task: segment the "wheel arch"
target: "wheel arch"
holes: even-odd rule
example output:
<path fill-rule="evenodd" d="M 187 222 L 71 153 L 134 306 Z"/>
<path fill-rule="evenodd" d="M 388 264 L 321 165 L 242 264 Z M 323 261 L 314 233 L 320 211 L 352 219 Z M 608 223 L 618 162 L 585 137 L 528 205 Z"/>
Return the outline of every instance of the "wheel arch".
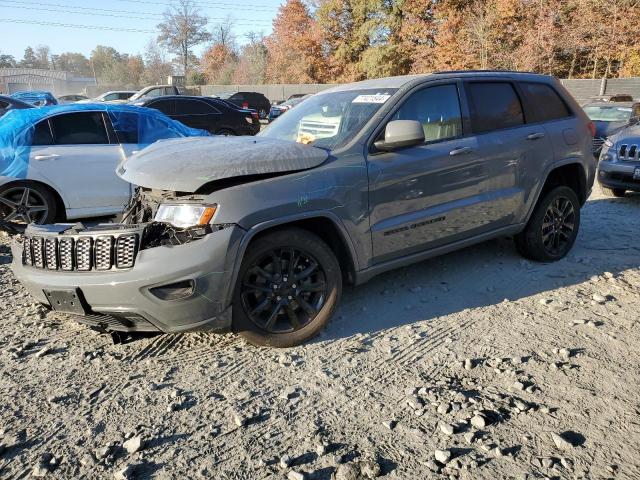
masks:
<path fill-rule="evenodd" d="M 62 219 L 62 220 L 66 219 L 66 206 L 63 198 L 55 188 L 48 184 L 44 182 L 39 180 L 29 179 L 14 179 L 0 185 L 0 189 L 4 189 L 5 187 L 9 187 L 28 184 L 34 184 L 44 188 L 48 190 L 53 196 L 56 202 L 56 217 Z"/>
<path fill-rule="evenodd" d="M 226 301 L 226 306 L 232 303 L 233 293 L 244 255 L 252 242 L 265 235 L 275 231 L 293 227 L 303 229 L 315 234 L 326 243 L 336 256 L 342 268 L 343 279 L 350 283 L 354 283 L 358 265 L 357 258 L 351 238 L 339 219 L 329 212 L 309 212 L 305 214 L 263 222 L 249 229 L 241 241 L 237 252 Z"/>
<path fill-rule="evenodd" d="M 587 173 L 583 164 L 577 159 L 567 159 L 565 162 L 552 165 L 545 175 L 545 180 L 541 185 L 535 200 L 531 205 L 527 213 L 526 222 L 528 222 L 540 200 L 544 197 L 544 194 L 556 186 L 563 185 L 567 186 L 575 192 L 582 206 L 586 202 L 589 192 L 587 185 Z"/>

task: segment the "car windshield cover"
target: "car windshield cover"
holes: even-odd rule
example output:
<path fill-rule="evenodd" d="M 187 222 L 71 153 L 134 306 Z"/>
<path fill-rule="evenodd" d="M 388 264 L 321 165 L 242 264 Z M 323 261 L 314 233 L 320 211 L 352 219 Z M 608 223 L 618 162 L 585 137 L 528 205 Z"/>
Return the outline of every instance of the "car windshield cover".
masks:
<path fill-rule="evenodd" d="M 268 137 L 308 144 L 329 150 L 337 149 L 349 142 L 379 110 L 398 89 L 381 89 L 351 90 L 319 94 L 308 99 L 270 125 L 258 135 Z"/>
<path fill-rule="evenodd" d="M 594 121 L 617 122 L 625 122 L 629 120 L 631 116 L 632 109 L 629 107 L 597 106 L 589 106 L 584 108 L 585 111 L 589 118 Z"/>

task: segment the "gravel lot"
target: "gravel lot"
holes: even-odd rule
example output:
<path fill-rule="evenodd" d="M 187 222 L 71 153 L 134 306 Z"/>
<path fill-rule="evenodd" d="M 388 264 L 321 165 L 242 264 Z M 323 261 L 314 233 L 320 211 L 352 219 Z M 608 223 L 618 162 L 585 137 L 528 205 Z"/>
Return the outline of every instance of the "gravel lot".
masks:
<path fill-rule="evenodd" d="M 535 478 L 640 479 L 640 326 L 638 312 L 640 305 L 640 196 L 617 199 L 603 198 L 598 189 L 585 207 L 579 240 L 569 257 L 552 265 L 530 263 L 517 255 L 510 239 L 493 241 L 384 275 L 359 288 L 346 288 L 338 314 L 324 335 L 306 346 L 285 350 L 258 349 L 231 335 L 186 334 L 139 337 L 124 345 L 35 305 L 11 274 L 9 238 L 0 237 L 0 398 L 0 478 L 100 478 L 321 479 L 387 478 L 392 479 L 458 478 L 469 479 Z"/>

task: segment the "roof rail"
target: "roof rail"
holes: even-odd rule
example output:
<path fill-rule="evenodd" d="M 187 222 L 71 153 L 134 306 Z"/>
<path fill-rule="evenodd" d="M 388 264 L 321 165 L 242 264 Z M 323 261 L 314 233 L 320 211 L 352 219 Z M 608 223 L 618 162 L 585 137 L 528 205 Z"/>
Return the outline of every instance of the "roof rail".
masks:
<path fill-rule="evenodd" d="M 527 74 L 531 74 L 542 75 L 536 72 L 526 71 L 507 70 L 493 69 L 471 69 L 469 70 L 457 70 L 441 71 L 431 72 L 434 74 L 449 74 L 472 73 L 514 73 Z"/>

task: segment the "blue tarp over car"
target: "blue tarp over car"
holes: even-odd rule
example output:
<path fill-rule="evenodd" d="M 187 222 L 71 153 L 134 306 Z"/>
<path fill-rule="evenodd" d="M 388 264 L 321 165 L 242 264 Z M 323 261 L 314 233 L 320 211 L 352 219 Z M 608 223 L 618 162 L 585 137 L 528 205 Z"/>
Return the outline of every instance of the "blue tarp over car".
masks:
<path fill-rule="evenodd" d="M 0 122 L 0 176 L 8 176 L 20 179 L 27 177 L 31 147 L 36 124 L 45 119 L 61 114 L 92 111 L 106 112 L 111 120 L 119 142 L 124 143 L 136 144 L 143 148 L 161 139 L 188 137 L 210 136 L 209 132 L 202 130 L 190 128 L 177 121 L 173 120 L 156 110 L 127 105 L 97 104 L 73 104 L 66 105 L 9 111 Z"/>
<path fill-rule="evenodd" d="M 48 106 L 57 105 L 58 103 L 56 99 L 50 92 L 44 91 L 20 91 L 22 92 L 17 92 L 11 95 L 11 97 L 18 99 L 36 106 Z"/>

